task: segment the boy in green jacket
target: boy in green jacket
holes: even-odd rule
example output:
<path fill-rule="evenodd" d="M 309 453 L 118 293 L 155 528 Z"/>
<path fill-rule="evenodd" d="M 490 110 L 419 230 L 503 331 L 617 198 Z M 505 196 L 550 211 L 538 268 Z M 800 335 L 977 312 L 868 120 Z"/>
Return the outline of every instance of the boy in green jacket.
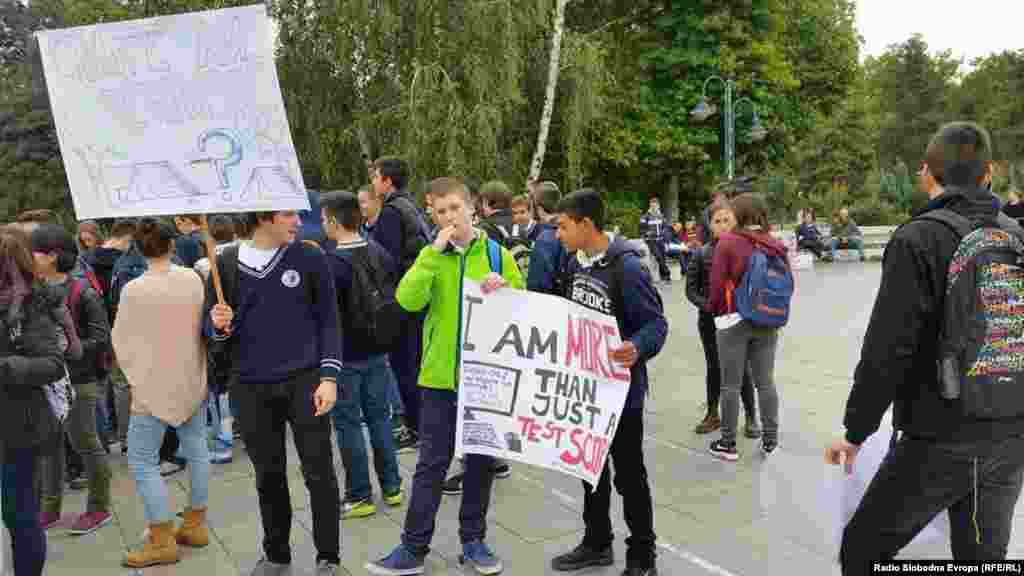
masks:
<path fill-rule="evenodd" d="M 434 216 L 441 227 L 433 244 L 423 249 L 398 286 L 395 298 L 404 309 L 414 313 L 428 308 L 424 329 L 423 358 L 418 383 L 422 390 L 419 457 L 412 484 L 412 494 L 400 544 L 387 556 L 365 566 L 370 573 L 383 576 L 402 576 L 422 574 L 435 526 L 435 518 L 442 496 L 442 484 L 454 454 L 457 416 L 457 392 L 461 334 L 461 300 L 463 281 L 467 279 L 481 283 L 484 295 L 505 287 L 523 289 L 523 280 L 512 255 L 472 226 L 473 209 L 467 187 L 456 178 L 439 178 L 430 183 L 428 192 L 433 198 Z M 493 479 L 494 458 L 467 453 L 460 516 L 460 537 L 463 547 L 461 560 L 469 564 L 481 575 L 499 574 L 503 564 L 484 542 L 486 534 L 486 518 Z M 500 254 L 500 268 L 489 253 Z"/>

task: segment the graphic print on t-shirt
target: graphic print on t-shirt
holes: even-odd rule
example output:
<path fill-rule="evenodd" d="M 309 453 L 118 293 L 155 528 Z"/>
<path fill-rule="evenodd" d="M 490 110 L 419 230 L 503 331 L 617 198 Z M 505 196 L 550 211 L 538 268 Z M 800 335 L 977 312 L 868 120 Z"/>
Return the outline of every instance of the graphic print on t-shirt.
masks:
<path fill-rule="evenodd" d="M 612 316 L 616 315 L 614 308 L 613 299 L 609 293 L 611 288 L 601 279 L 582 273 L 577 272 L 572 279 L 570 300 L 590 309 Z"/>

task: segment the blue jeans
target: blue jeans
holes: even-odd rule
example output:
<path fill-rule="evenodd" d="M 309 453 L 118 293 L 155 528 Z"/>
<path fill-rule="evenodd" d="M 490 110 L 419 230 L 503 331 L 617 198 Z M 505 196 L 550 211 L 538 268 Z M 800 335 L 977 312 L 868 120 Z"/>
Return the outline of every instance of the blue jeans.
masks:
<path fill-rule="evenodd" d="M 208 402 L 209 409 L 212 417 L 212 427 L 215 449 L 217 451 L 230 451 L 233 447 L 233 434 L 230 423 L 233 416 L 228 393 L 217 394 L 210 391 Z"/>
<path fill-rule="evenodd" d="M 339 378 L 339 396 L 337 404 L 331 411 L 344 467 L 346 471 L 345 478 L 346 501 L 356 501 L 370 498 L 372 493 L 365 442 L 361 427 L 361 414 L 366 417 L 374 459 L 374 464 L 382 491 L 386 493 L 392 493 L 400 488 L 401 480 L 392 439 L 390 416 L 389 391 L 393 387 L 394 377 L 385 355 L 380 355 L 363 362 L 345 363 Z"/>
<path fill-rule="evenodd" d="M 154 416 L 131 414 L 128 435 L 128 461 L 134 473 L 138 491 L 143 501 L 146 520 L 150 524 L 164 523 L 173 520 L 169 508 L 167 485 L 160 474 L 159 453 L 168 424 Z M 210 467 L 206 429 L 206 406 L 205 401 L 191 418 L 176 429 L 179 438 L 182 457 L 187 461 L 190 474 L 190 507 L 196 510 L 207 507 Z"/>
<path fill-rule="evenodd" d="M 42 574 L 47 552 L 47 544 L 45 535 L 39 524 L 39 500 L 35 490 L 35 477 L 39 453 L 37 448 L 8 449 L 3 453 L 2 512 L 4 524 L 10 533 L 13 552 L 13 566 L 15 576 L 38 576 Z"/>
<path fill-rule="evenodd" d="M 390 408 L 390 414 L 393 419 L 404 417 L 405 409 L 399 389 L 397 380 L 392 370 L 392 376 L 389 380 L 388 389 L 388 401 Z M 388 361 L 388 369 L 391 370 L 390 360 L 386 357 Z"/>
<path fill-rule="evenodd" d="M 457 397 L 454 391 L 428 389 L 421 389 L 420 451 L 412 484 L 412 492 L 403 530 L 402 543 L 418 557 L 427 556 L 435 527 L 435 518 L 442 499 L 442 485 L 454 454 L 457 410 Z M 486 519 L 494 476 L 494 457 L 467 453 L 464 460 L 465 473 L 459 519 L 459 536 L 462 543 L 486 539 Z"/>

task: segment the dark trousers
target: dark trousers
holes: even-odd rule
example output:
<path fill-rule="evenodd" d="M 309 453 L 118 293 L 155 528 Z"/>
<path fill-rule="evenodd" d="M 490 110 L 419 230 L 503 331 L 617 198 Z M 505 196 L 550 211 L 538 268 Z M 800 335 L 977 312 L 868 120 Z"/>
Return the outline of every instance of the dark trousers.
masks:
<path fill-rule="evenodd" d="M 666 261 L 665 244 L 662 242 L 654 240 L 647 240 L 646 243 L 657 264 L 661 280 L 666 281 L 671 281 L 671 273 Z"/>
<path fill-rule="evenodd" d="M 173 462 L 177 460 L 177 454 L 180 444 L 175 427 L 168 426 L 165 432 L 162 444 L 159 453 L 160 462 Z"/>
<path fill-rule="evenodd" d="M 4 452 L 2 470 L 3 476 L 2 497 L 3 521 L 10 534 L 12 547 L 14 576 L 38 576 L 42 574 L 46 558 L 47 546 L 45 534 L 39 523 L 39 498 L 36 492 L 35 482 L 38 454 L 37 448 L 9 449 Z"/>
<path fill-rule="evenodd" d="M 314 416 L 313 394 L 319 383 L 319 371 L 304 372 L 284 382 L 272 384 L 238 384 L 230 391 L 238 403 L 242 433 L 254 470 L 264 536 L 263 549 L 266 556 L 272 562 L 288 564 L 292 561 L 289 540 L 292 521 L 292 511 L 287 479 L 285 423 L 290 423 L 305 483 L 310 495 L 314 543 L 317 549 L 317 559 L 338 563 L 340 551 L 340 500 L 338 483 L 333 463 L 330 415 Z"/>
<path fill-rule="evenodd" d="M 397 381 L 400 395 L 405 408 L 404 417 L 407 426 L 413 433 L 418 433 L 420 426 L 420 400 L 418 380 L 422 349 L 423 316 L 419 314 L 408 314 L 404 332 L 397 345 L 389 354 L 389 360 L 392 370 Z"/>
<path fill-rule="evenodd" d="M 442 499 L 442 485 L 454 454 L 457 412 L 457 397 L 454 391 L 422 389 L 422 403 L 419 456 L 412 482 L 412 493 L 402 536 L 402 543 L 419 557 L 428 554 L 435 527 L 435 518 Z M 493 470 L 494 458 L 485 455 L 466 454 L 464 461 L 465 473 L 459 519 L 459 535 L 462 543 L 486 539 L 486 519 L 494 476 Z"/>
<path fill-rule="evenodd" d="M 819 259 L 821 259 L 823 255 L 824 247 L 823 243 L 819 240 L 814 240 L 807 238 L 798 241 L 798 250 L 809 250 Z"/>
<path fill-rule="evenodd" d="M 906 437 L 900 440 L 886 457 L 867 490 L 855 514 L 845 529 L 840 552 L 843 576 L 868 574 L 871 562 L 892 560 L 937 514 L 948 511 L 951 529 L 950 540 L 953 559 L 960 561 L 1005 559 L 1011 534 L 1014 512 L 1024 477 L 1024 435 L 1008 439 L 965 443 L 943 443 Z"/>
<path fill-rule="evenodd" d="M 714 318 L 711 314 L 700 312 L 698 318 L 698 328 L 706 360 L 707 370 L 706 378 L 707 400 L 710 407 L 718 407 L 721 391 L 721 371 L 717 343 L 717 330 L 714 323 Z M 753 417 L 756 413 L 753 387 L 749 367 L 744 372 L 741 390 L 741 399 L 745 414 Z"/>
<path fill-rule="evenodd" d="M 655 557 L 655 540 L 652 497 L 643 455 L 643 409 L 628 409 L 622 414 L 610 451 L 610 460 L 615 470 L 614 486 L 623 499 L 623 509 L 630 536 L 626 539 L 627 551 L 627 567 L 649 568 L 653 565 Z M 610 514 L 611 483 L 609 463 L 607 461 L 596 488 L 584 481 L 584 512 L 585 534 L 583 543 L 586 547 L 597 550 L 610 547 L 614 539 Z"/>

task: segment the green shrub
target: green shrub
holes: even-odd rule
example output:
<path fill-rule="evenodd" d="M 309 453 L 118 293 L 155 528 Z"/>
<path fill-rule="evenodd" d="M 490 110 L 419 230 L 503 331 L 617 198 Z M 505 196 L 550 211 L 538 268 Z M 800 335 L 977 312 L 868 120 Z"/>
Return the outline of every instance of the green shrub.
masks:
<path fill-rule="evenodd" d="M 618 198 L 608 200 L 606 219 L 606 230 L 613 231 L 617 226 L 621 234 L 629 238 L 639 238 L 639 221 L 646 208 L 644 205 L 626 199 Z"/>
<path fill-rule="evenodd" d="M 889 226 L 902 224 L 909 219 L 909 214 L 900 210 L 886 202 L 875 200 L 868 200 L 856 204 L 849 209 L 851 218 L 859 225 L 864 226 Z"/>

